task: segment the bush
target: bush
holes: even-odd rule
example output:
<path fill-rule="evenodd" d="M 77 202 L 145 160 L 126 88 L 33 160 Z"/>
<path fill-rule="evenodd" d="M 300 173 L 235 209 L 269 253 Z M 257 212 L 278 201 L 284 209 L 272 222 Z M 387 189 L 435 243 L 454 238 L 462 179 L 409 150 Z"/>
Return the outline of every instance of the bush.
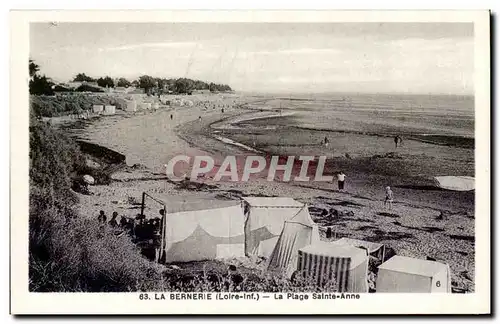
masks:
<path fill-rule="evenodd" d="M 126 291 L 151 290 L 161 283 L 161 273 L 157 264 L 151 263 L 141 256 L 137 248 L 126 235 L 118 236 L 107 226 L 100 226 L 95 219 L 79 218 L 74 208 L 78 198 L 70 189 L 73 177 L 86 168 L 84 158 L 75 143 L 63 134 L 42 123 L 30 126 L 30 158 L 29 277 L 30 291 Z"/>
<path fill-rule="evenodd" d="M 106 225 L 99 225 L 95 219 L 72 218 L 65 221 L 54 220 L 51 226 L 50 238 L 47 245 L 47 249 L 50 254 L 50 260 L 41 263 L 37 258 L 32 258 L 31 271 L 31 291 L 77 291 L 100 292 L 115 292 L 138 291 L 153 289 L 161 280 L 160 266 L 152 263 L 143 258 L 137 248 L 126 235 L 117 236 L 111 227 Z M 51 269 L 50 274 L 46 269 Z"/>

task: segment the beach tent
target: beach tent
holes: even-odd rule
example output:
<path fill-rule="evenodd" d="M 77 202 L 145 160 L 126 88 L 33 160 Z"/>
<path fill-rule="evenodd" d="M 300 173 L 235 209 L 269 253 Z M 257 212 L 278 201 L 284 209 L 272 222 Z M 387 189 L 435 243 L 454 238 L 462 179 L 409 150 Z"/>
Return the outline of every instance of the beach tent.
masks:
<path fill-rule="evenodd" d="M 159 104 L 157 103 L 153 103 L 152 105 L 152 109 L 155 110 L 159 109 Z"/>
<path fill-rule="evenodd" d="M 318 242 L 299 249 L 297 266 L 298 274 L 305 278 L 312 278 L 320 287 L 332 281 L 336 283 L 338 292 L 351 292 L 364 293 L 368 292 L 368 266 L 369 258 L 366 250 L 349 245 L 345 245 L 332 242 Z"/>
<path fill-rule="evenodd" d="M 240 203 L 209 200 L 199 200 L 194 203 L 169 201 L 164 201 L 166 213 L 163 219 L 162 241 L 159 254 L 160 262 L 184 262 L 232 258 L 244 257 L 244 217 Z"/>
<path fill-rule="evenodd" d="M 354 247 L 363 248 L 367 250 L 370 255 L 375 257 L 382 261 L 383 263 L 385 256 L 385 245 L 380 243 L 376 243 L 357 239 L 347 238 L 344 237 L 336 241 L 335 242 L 335 243 L 354 246 Z"/>
<path fill-rule="evenodd" d="M 448 265 L 435 261 L 425 260 L 395 255 L 387 261 L 380 265 L 376 282 L 376 292 L 412 293 L 451 292 L 450 270 Z"/>
<path fill-rule="evenodd" d="M 256 256 L 269 258 L 274 248 L 283 229 L 285 221 L 296 215 L 305 205 L 291 198 L 283 197 L 243 197 L 243 204 L 246 218 L 245 225 L 245 253 L 249 256 Z"/>
<path fill-rule="evenodd" d="M 320 241 L 318 227 L 312 220 L 306 205 L 304 205 L 297 214 L 290 219 L 285 221 L 283 229 L 275 247 L 270 257 L 268 265 L 268 270 L 278 271 L 290 278 L 294 271 L 296 270 L 298 254 L 298 250 L 306 246 Z"/>
<path fill-rule="evenodd" d="M 102 105 L 93 105 L 93 113 L 102 113 L 104 110 L 104 106 Z"/>
<path fill-rule="evenodd" d="M 114 115 L 116 110 L 116 106 L 112 105 L 106 105 L 104 110 L 104 114 L 107 115 Z"/>
<path fill-rule="evenodd" d="M 151 109 L 151 103 L 141 102 L 143 103 L 139 103 L 139 108 L 142 109 L 147 110 Z"/>
<path fill-rule="evenodd" d="M 434 181 L 437 186 L 444 189 L 458 191 L 469 191 L 475 189 L 475 181 L 474 177 L 466 176 L 440 176 L 438 177 L 434 177 Z"/>
<path fill-rule="evenodd" d="M 137 111 L 137 103 L 135 101 L 131 100 L 125 100 L 125 109 L 123 110 L 133 112 Z"/>

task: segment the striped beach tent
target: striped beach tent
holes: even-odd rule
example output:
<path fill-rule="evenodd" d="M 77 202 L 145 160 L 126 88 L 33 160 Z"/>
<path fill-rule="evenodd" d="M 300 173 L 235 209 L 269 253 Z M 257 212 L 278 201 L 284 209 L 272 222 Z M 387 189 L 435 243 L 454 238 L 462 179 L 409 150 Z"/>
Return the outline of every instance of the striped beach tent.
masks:
<path fill-rule="evenodd" d="M 297 214 L 285 222 L 283 229 L 276 245 L 269 259 L 268 268 L 269 271 L 279 271 L 289 278 L 291 277 L 297 266 L 298 250 L 306 246 L 320 241 L 318 227 L 312 220 L 306 205 L 304 205 Z"/>
<path fill-rule="evenodd" d="M 300 249 L 299 248 L 297 266 L 298 274 L 305 278 L 311 278 L 316 281 L 319 286 L 323 286 L 333 281 L 336 283 L 338 292 L 351 292 L 364 293 L 368 292 L 367 276 L 368 274 L 368 264 L 369 258 L 366 250 L 347 245 L 340 244 L 333 242 L 317 242 Z"/>

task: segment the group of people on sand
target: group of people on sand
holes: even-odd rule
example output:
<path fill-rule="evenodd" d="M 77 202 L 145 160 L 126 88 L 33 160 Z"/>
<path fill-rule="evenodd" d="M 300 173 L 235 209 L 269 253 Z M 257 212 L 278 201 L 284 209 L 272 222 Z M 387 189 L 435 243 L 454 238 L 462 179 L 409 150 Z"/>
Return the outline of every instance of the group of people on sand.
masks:
<path fill-rule="evenodd" d="M 130 234 L 136 234 L 138 227 L 143 232 L 147 233 L 149 231 L 152 236 L 156 232 L 161 232 L 162 220 L 166 212 L 162 209 L 159 211 L 160 217 L 151 218 L 146 220 L 146 216 L 142 214 L 137 214 L 135 218 L 131 218 L 122 216 L 119 222 L 117 220 L 118 216 L 118 212 L 114 211 L 110 220 L 108 222 L 106 214 L 102 209 L 99 213 L 98 218 L 99 224 L 104 225 L 108 225 L 114 228 L 120 228 Z"/>
<path fill-rule="evenodd" d="M 389 209 L 392 209 L 393 205 L 394 197 L 393 192 L 390 186 L 385 187 L 385 195 L 384 206 L 385 208 L 389 207 Z M 336 174 L 337 178 L 337 183 L 339 192 L 344 192 L 345 185 L 345 181 L 346 175 L 342 172 L 344 171 L 341 171 Z"/>

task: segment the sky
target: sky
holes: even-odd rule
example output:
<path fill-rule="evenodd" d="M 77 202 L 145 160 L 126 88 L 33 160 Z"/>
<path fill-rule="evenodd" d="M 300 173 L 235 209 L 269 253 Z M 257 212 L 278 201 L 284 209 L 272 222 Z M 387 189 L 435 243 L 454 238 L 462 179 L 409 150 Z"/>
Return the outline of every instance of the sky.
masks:
<path fill-rule="evenodd" d="M 171 78 L 186 77 L 211 82 L 228 84 L 237 91 L 294 93 L 317 92 L 330 92 L 444 94 L 470 95 L 474 93 L 473 77 L 474 65 L 474 37 L 473 24 L 460 23 L 255 23 L 33 23 L 30 27 L 30 56 L 41 68 L 41 72 L 58 81 L 69 81 L 79 72 L 95 77 L 107 76 L 134 79 L 143 74 Z"/>

